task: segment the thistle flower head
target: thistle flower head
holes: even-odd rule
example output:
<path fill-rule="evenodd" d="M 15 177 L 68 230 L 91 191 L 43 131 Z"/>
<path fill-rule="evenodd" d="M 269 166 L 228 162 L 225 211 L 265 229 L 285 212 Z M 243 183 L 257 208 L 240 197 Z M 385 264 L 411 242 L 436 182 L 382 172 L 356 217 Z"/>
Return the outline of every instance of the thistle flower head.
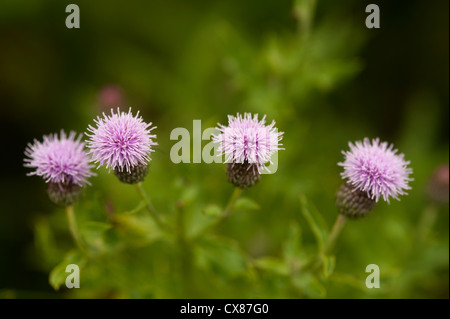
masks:
<path fill-rule="evenodd" d="M 77 138 L 75 132 L 71 131 L 68 136 L 62 129 L 59 138 L 57 134 L 51 134 L 43 137 L 43 142 L 35 140 L 33 144 L 28 144 L 24 154 L 28 157 L 24 159 L 24 166 L 35 169 L 27 175 L 36 175 L 41 176 L 45 179 L 46 183 L 84 186 L 89 183 L 87 179 L 95 174 L 90 171 L 89 159 L 84 149 L 84 144 L 81 140 L 81 133 Z"/>
<path fill-rule="evenodd" d="M 134 117 L 129 108 L 128 113 L 121 112 L 117 108 L 117 114 L 111 108 L 111 115 L 108 116 L 103 113 L 103 118 L 98 117 L 95 121 L 98 127 L 89 126 L 88 129 L 92 134 L 85 133 L 90 138 L 87 143 L 93 161 L 97 163 L 101 166 L 103 165 L 110 170 L 131 172 L 132 168 L 139 165 L 146 165 L 150 160 L 150 153 L 153 151 L 152 146 L 158 144 L 152 140 L 157 135 L 152 135 L 151 131 L 156 128 L 151 126 L 152 123 L 145 123 L 139 115 L 139 110 Z"/>
<path fill-rule="evenodd" d="M 377 203 L 380 197 L 389 202 L 390 196 L 398 200 L 399 195 L 406 194 L 405 190 L 410 189 L 408 182 L 412 180 L 409 176 L 412 172 L 412 169 L 407 167 L 411 162 L 405 161 L 403 154 L 397 154 L 397 150 L 386 142 L 380 142 L 378 138 L 372 140 L 372 142 L 366 137 L 363 142 L 349 143 L 350 151 L 342 151 L 345 157 L 345 161 L 337 164 L 345 168 L 341 175 L 351 185 L 357 190 L 366 192 L 369 198 L 374 199 Z"/>
<path fill-rule="evenodd" d="M 252 166 L 256 166 L 259 172 L 264 167 L 266 163 L 271 161 L 270 159 L 272 154 L 280 149 L 280 143 L 283 133 L 277 131 L 274 120 L 270 125 L 265 125 L 265 116 L 260 120 L 258 120 L 258 114 L 252 115 L 246 112 L 243 117 L 238 113 L 236 117 L 228 115 L 228 126 L 219 125 L 218 129 L 220 134 L 213 136 L 213 140 L 219 144 L 219 148 L 220 155 L 225 154 L 225 161 L 228 163 L 250 163 L 249 170 Z"/>

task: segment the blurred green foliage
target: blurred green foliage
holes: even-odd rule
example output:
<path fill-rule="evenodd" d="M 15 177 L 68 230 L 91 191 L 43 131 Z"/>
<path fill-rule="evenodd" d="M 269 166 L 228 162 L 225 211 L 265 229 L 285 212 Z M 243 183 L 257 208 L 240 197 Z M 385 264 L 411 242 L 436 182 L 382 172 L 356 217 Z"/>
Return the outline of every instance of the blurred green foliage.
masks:
<path fill-rule="evenodd" d="M 382 28 L 370 31 L 364 26 L 366 2 L 353 0 L 339 2 L 307 0 L 289 1 L 128 1 L 120 4 L 103 1 L 78 1 L 81 13 L 81 29 L 65 29 L 65 3 L 55 0 L 26 2 L 7 0 L 0 3 L 0 118 L 8 152 L 3 167 L 12 167 L 1 177 L 2 196 L 0 220 L 0 297 L 105 298 L 448 298 L 449 231 L 448 204 L 432 203 L 426 192 L 432 172 L 440 164 L 448 162 L 448 2 L 411 1 L 408 5 L 380 0 Z M 161 232 L 150 218 L 134 187 L 120 183 L 102 167 L 74 208 L 82 236 L 89 246 L 89 254 L 78 252 L 69 232 L 64 209 L 53 207 L 46 197 L 43 180 L 25 177 L 27 170 L 22 167 L 23 151 L 29 141 L 62 128 L 84 132 L 94 118 L 114 105 L 141 111 L 144 119 L 157 125 L 158 144 L 144 187 L 161 215 L 174 228 L 170 233 Z M 277 174 L 263 175 L 259 184 L 243 193 L 231 215 L 223 220 L 219 217 L 234 189 L 226 180 L 224 164 L 173 164 L 170 160 L 170 131 L 178 126 L 192 130 L 192 119 L 202 119 L 202 129 L 226 122 L 226 116 L 238 112 L 264 113 L 285 134 Z M 339 163 L 348 143 L 368 136 L 393 142 L 414 168 L 412 190 L 398 202 L 380 203 L 365 219 L 347 222 L 334 250 L 323 256 L 321 269 L 302 272 L 302 268 L 321 251 L 337 215 L 333 197 L 341 183 Z M 66 264 L 77 263 L 81 269 L 81 289 L 64 289 Z M 367 264 L 378 264 L 381 271 L 381 288 L 366 289 Z M 112 97 L 105 97 L 105 90 L 112 90 Z"/>

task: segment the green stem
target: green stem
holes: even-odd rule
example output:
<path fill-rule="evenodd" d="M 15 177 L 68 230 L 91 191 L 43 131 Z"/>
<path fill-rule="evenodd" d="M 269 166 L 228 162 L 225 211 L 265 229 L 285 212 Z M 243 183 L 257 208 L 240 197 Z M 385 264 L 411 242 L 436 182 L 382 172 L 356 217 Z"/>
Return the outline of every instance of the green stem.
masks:
<path fill-rule="evenodd" d="M 306 62 L 305 59 L 307 51 L 309 47 L 308 43 L 310 42 L 311 35 L 311 31 L 313 24 L 316 9 L 317 1 L 315 0 L 310 0 L 307 2 L 305 2 L 305 5 L 310 7 L 308 8 L 294 7 L 294 13 L 297 19 L 297 26 L 298 32 L 301 37 L 301 44 L 299 53 L 298 64 L 299 68 L 303 68 L 303 66 Z M 302 12 L 302 9 L 308 11 L 309 9 L 309 16 L 306 15 L 307 12 Z"/>
<path fill-rule="evenodd" d="M 225 209 L 222 214 L 222 218 L 224 218 L 230 215 L 238 198 L 240 197 L 243 191 L 244 190 L 238 187 L 235 187 L 234 191 Z"/>
<path fill-rule="evenodd" d="M 306 264 L 301 267 L 302 272 L 308 269 L 314 271 L 318 270 L 320 266 L 322 266 L 323 261 L 323 257 L 330 253 L 334 246 L 347 218 L 343 214 L 339 214 L 328 237 L 327 241 L 322 251 L 319 251 L 317 255 L 306 263 Z"/>
<path fill-rule="evenodd" d="M 332 249 L 333 248 L 340 233 L 345 223 L 347 218 L 342 214 L 339 214 L 332 229 L 332 230 L 329 235 L 328 238 L 327 242 L 324 248 L 324 254 L 328 254 Z"/>
<path fill-rule="evenodd" d="M 294 12 L 295 16 L 297 19 L 297 24 L 299 32 L 304 36 L 308 38 L 310 34 L 310 30 L 311 30 L 314 19 L 317 4 L 317 0 L 310 0 L 306 2 L 302 2 L 304 3 L 304 8 L 300 7 L 294 6 Z M 302 10 L 306 10 L 303 13 Z M 306 13 L 310 13 L 307 16 Z"/>
<path fill-rule="evenodd" d="M 73 238 L 78 247 L 81 251 L 85 251 L 85 247 L 84 243 L 81 238 L 79 233 L 74 212 L 74 210 L 73 206 L 66 206 L 66 212 L 70 231 Z"/>
<path fill-rule="evenodd" d="M 161 229 L 165 230 L 169 230 L 169 228 L 167 224 L 163 223 L 156 211 L 150 199 L 143 188 L 141 182 L 135 184 L 139 194 L 141 198 L 145 201 L 147 209 L 155 222 Z"/>

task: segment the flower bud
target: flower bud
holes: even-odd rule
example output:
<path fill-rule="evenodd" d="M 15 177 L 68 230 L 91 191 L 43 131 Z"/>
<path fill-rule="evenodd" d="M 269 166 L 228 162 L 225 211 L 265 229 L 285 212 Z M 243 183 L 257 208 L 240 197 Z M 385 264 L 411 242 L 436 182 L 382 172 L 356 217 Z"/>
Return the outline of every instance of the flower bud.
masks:
<path fill-rule="evenodd" d="M 121 182 L 129 184 L 133 184 L 141 182 L 144 180 L 148 172 L 148 164 L 137 164 L 139 165 L 132 166 L 130 167 L 130 171 L 124 170 L 120 171 L 119 168 L 115 168 L 114 172 L 115 174 Z"/>
<path fill-rule="evenodd" d="M 244 163 L 229 163 L 227 167 L 227 172 L 228 180 L 235 186 L 244 189 L 248 188 L 255 185 L 260 179 L 260 174 L 256 165 L 249 164 L 246 160 Z"/>
<path fill-rule="evenodd" d="M 51 201 L 60 206 L 70 206 L 78 200 L 80 196 L 83 188 L 76 184 L 72 183 L 48 183 L 48 194 Z"/>
<path fill-rule="evenodd" d="M 337 193 L 336 204 L 339 212 L 347 217 L 352 218 L 358 218 L 366 216 L 373 208 L 375 204 L 375 200 L 369 197 L 367 193 L 359 189 L 354 187 L 348 183 L 344 183 L 339 189 Z"/>

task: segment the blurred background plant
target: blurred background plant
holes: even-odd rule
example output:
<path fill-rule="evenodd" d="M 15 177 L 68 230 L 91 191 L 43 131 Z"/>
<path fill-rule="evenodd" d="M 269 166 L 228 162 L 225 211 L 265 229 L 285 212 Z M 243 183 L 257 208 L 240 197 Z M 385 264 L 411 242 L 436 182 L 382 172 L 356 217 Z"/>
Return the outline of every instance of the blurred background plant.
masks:
<path fill-rule="evenodd" d="M 376 1 L 381 11 L 381 29 L 368 29 L 364 26 L 366 1 L 197 1 L 130 1 L 119 3 L 80 0 L 81 29 L 66 29 L 66 3 L 54 0 L 25 1 L 5 0 L 0 5 L 0 123 L 3 139 L 0 216 L 0 298 L 180 298 L 448 298 L 449 231 L 448 208 L 448 1 Z M 95 116 L 115 106 L 140 110 L 145 120 L 157 124 L 157 146 L 144 187 L 163 217 L 177 228 L 172 234 L 161 233 L 147 216 L 134 187 L 118 182 L 114 175 L 101 168 L 75 208 L 79 228 L 90 249 L 90 255 L 80 254 L 71 238 L 63 209 L 53 206 L 46 196 L 44 183 L 38 178 L 27 177 L 23 162 L 25 145 L 37 137 L 63 129 L 84 132 Z M 170 130 L 180 126 L 191 130 L 193 118 L 202 120 L 202 129 L 226 122 L 226 115 L 241 112 L 265 113 L 285 134 L 277 174 L 263 176 L 258 185 L 244 192 L 231 215 L 222 221 L 218 216 L 234 190 L 225 175 L 226 164 L 173 164 L 170 160 Z M 349 142 L 368 136 L 392 142 L 411 162 L 414 180 L 409 195 L 388 205 L 382 202 L 365 219 L 347 222 L 333 252 L 326 257 L 320 271 L 300 272 L 300 268 L 320 250 L 337 215 L 334 196 L 341 183 L 339 163 Z M 66 263 L 78 263 L 81 268 L 81 289 L 54 289 L 64 286 Z M 367 264 L 380 265 L 381 288 L 366 289 Z"/>

